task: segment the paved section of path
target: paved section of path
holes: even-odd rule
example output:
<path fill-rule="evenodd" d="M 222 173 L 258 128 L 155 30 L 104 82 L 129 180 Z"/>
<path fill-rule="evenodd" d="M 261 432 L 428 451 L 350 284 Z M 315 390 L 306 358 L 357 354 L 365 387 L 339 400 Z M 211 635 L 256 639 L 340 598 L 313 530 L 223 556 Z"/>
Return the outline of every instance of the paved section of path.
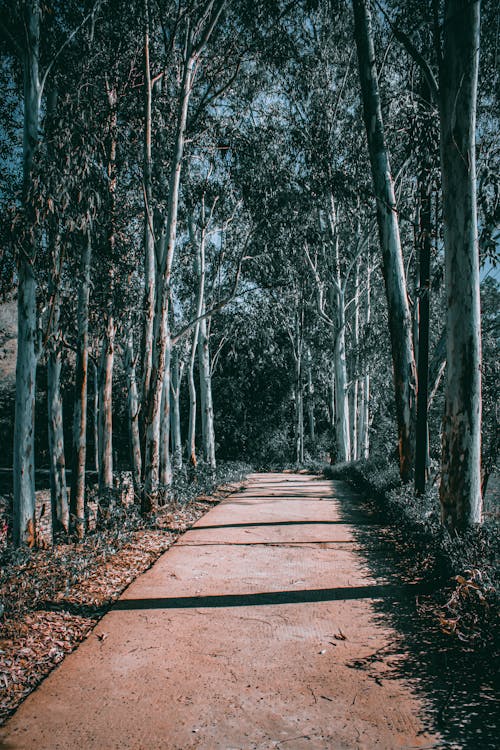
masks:
<path fill-rule="evenodd" d="M 374 601 L 388 594 L 388 581 L 373 578 L 359 549 L 347 508 L 352 490 L 343 483 L 300 474 L 254 474 L 242 492 L 232 495 L 208 513 L 145 573 L 132 584 L 87 640 L 44 681 L 0 732 L 0 747 L 7 749 L 148 750 L 321 750 L 440 747 L 422 725 L 425 707 L 413 696 L 411 686 L 390 674 L 390 665 L 377 662 L 369 669 L 359 668 L 393 641 L 394 633 L 375 612 Z"/>

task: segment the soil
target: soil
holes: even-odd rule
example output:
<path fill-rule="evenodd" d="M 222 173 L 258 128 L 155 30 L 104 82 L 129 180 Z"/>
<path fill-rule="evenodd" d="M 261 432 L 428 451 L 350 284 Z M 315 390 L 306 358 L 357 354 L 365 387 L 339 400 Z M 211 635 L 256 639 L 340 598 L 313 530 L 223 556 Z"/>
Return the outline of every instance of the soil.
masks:
<path fill-rule="evenodd" d="M 400 662 L 406 655 L 393 647 L 401 639 L 377 605 L 381 600 L 395 607 L 418 594 L 418 582 L 395 583 L 387 577 L 374 574 L 355 532 L 360 524 L 376 526 L 375 519 L 349 511 L 353 490 L 343 483 L 297 474 L 256 474 L 242 492 L 232 494 L 203 517 L 166 552 L 149 571 L 135 580 L 87 639 L 31 694 L 0 732 L 0 746 L 7 749 L 110 748 L 188 750 L 196 748 L 230 750 L 380 748 L 443 747 L 432 727 L 432 708 L 415 682 L 401 676 Z"/>

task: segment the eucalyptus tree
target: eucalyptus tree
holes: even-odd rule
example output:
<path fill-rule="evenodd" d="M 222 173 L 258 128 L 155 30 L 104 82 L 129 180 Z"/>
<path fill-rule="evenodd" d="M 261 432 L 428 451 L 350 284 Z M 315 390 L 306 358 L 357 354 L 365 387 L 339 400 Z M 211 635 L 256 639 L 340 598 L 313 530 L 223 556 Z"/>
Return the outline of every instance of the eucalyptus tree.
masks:
<path fill-rule="evenodd" d="M 399 443 L 400 471 L 402 480 L 408 481 L 413 468 L 414 446 L 413 434 L 416 388 L 416 373 L 412 339 L 412 330 L 401 244 L 397 206 L 388 150 L 384 130 L 370 9 L 368 0 L 353 0 L 354 20 L 354 33 L 357 51 L 363 109 L 371 167 L 373 186 L 377 207 L 377 217 L 388 306 Z"/>
<path fill-rule="evenodd" d="M 152 374 L 146 414 L 145 479 L 144 501 L 143 505 L 146 510 L 156 503 L 160 482 L 160 441 L 167 447 L 167 438 L 161 438 L 162 395 L 165 388 L 168 398 L 163 398 L 164 412 L 169 411 L 171 342 L 169 307 L 171 303 L 172 268 L 176 245 L 181 172 L 188 125 L 189 106 L 195 83 L 196 75 L 207 46 L 221 18 L 224 1 L 200 3 L 195 7 L 186 7 L 182 13 L 182 42 L 177 42 L 180 85 L 176 92 L 177 111 L 171 155 L 168 170 L 168 197 L 157 242 L 159 259 L 156 289 L 156 301 Z M 202 94 L 200 103 L 202 107 L 218 93 L 212 84 L 204 103 Z"/>
<path fill-rule="evenodd" d="M 427 57 L 397 23 L 392 23 L 391 28 L 408 53 L 421 68 L 431 94 L 439 108 L 441 168 L 445 259 L 447 369 L 445 390 L 440 493 L 442 522 L 453 530 L 461 530 L 481 520 L 480 458 L 481 406 L 481 350 L 475 142 L 478 68 L 480 39 L 480 2 L 466 3 L 461 0 L 446 0 L 443 7 L 435 3 L 433 16 L 424 20 L 431 24 L 434 42 L 432 56 Z"/>
<path fill-rule="evenodd" d="M 308 224 L 315 223 L 310 238 L 304 244 L 304 255 L 316 287 L 318 319 L 328 326 L 333 344 L 334 402 L 336 449 L 339 460 L 346 461 L 356 458 L 359 413 L 358 402 L 359 390 L 358 361 L 361 262 L 370 232 L 365 209 L 355 192 L 362 192 L 366 165 L 361 159 L 355 167 L 346 166 L 359 152 L 361 136 L 351 109 L 356 98 L 354 57 L 347 44 L 346 23 L 334 24 L 328 9 L 321 7 L 315 11 L 310 11 L 307 25 L 295 32 L 301 35 L 301 43 L 292 68 L 283 75 L 283 85 L 289 105 L 289 121 L 295 147 L 300 154 L 297 171 L 302 190 L 307 197 L 309 214 Z"/>
<path fill-rule="evenodd" d="M 445 278 L 447 302 L 447 365 L 440 492 L 443 523 L 451 530 L 462 530 L 471 524 L 481 522 L 482 504 L 480 467 L 481 457 L 481 347 L 475 149 L 476 107 L 479 52 L 479 16 L 480 2 L 466 3 L 461 0 L 447 0 L 445 4 L 442 49 L 439 71 L 441 145 L 441 165 L 443 184 L 443 209 L 445 256 Z"/>
<path fill-rule="evenodd" d="M 19 2 L 4 4 L 1 10 L 1 32 L 8 45 L 8 54 L 15 57 L 22 71 L 23 109 L 23 146 L 22 161 L 23 183 L 17 241 L 18 336 L 16 380 L 16 412 L 14 432 L 14 537 L 17 544 L 34 543 L 36 536 L 34 513 L 34 428 L 37 351 L 36 259 L 40 249 L 41 235 L 38 225 L 37 195 L 38 183 L 34 178 L 36 161 L 42 133 L 41 122 L 42 100 L 49 80 L 66 48 L 93 14 L 95 8 L 79 19 L 74 29 L 68 33 L 66 22 L 60 23 L 60 15 L 50 24 L 39 0 L 19 0 Z"/>

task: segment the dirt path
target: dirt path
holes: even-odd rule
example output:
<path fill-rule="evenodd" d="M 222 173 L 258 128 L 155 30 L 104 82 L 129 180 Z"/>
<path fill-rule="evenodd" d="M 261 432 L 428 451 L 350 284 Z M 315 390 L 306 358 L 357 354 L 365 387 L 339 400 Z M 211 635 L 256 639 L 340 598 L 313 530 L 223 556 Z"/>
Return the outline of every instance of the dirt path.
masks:
<path fill-rule="evenodd" d="M 233 494 L 208 513 L 146 573 L 135 581 L 88 639 L 32 694 L 0 732 L 0 747 L 44 750 L 75 749 L 262 750 L 316 750 L 439 747 L 436 737 L 425 733 L 425 706 L 413 695 L 411 686 L 393 674 L 394 661 L 378 658 L 394 641 L 395 634 L 373 606 L 378 599 L 399 594 L 385 578 L 372 578 L 353 531 L 354 516 L 345 515 L 352 491 L 343 483 L 295 474 L 254 474 L 242 494 Z"/>

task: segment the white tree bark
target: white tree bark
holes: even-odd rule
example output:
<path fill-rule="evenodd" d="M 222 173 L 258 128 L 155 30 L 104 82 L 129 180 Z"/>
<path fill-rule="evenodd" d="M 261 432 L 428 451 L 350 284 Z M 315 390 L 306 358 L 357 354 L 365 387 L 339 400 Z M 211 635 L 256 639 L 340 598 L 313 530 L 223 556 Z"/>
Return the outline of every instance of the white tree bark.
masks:
<path fill-rule="evenodd" d="M 480 2 L 465 2 L 461 0 L 445 0 L 443 58 L 440 69 L 441 168 L 442 174 L 445 259 L 445 280 L 447 307 L 447 362 L 443 429 L 440 495 L 442 521 L 452 531 L 461 531 L 482 519 L 481 479 L 481 346 L 475 152 L 476 103 L 479 49 Z"/>
<path fill-rule="evenodd" d="M 167 492 L 172 480 L 172 469 L 170 449 L 170 401 L 171 379 L 171 351 L 169 343 L 166 348 L 166 356 L 161 407 L 160 444 L 160 483 L 164 492 Z"/>
<path fill-rule="evenodd" d="M 143 511 L 146 512 L 154 506 L 160 478 L 160 454 L 162 398 L 165 380 L 169 380 L 164 412 L 169 406 L 170 373 L 165 369 L 170 367 L 170 353 L 172 345 L 172 337 L 169 325 L 169 309 L 171 289 L 171 273 L 176 241 L 180 181 L 185 141 L 189 103 L 194 81 L 197 63 L 220 17 L 224 4 L 224 0 L 219 0 L 208 4 L 199 22 L 194 28 L 189 24 L 185 41 L 182 80 L 179 95 L 179 104 L 176 122 L 173 151 L 170 166 L 166 220 L 159 247 L 159 272 L 156 285 L 156 299 L 152 375 L 145 422 L 146 426 L 145 473 L 143 504 Z M 168 445 L 163 444 L 162 450 L 168 452 Z"/>
<path fill-rule="evenodd" d="M 23 122 L 23 202 L 25 217 L 23 244 L 18 257 L 18 319 L 15 416 L 13 460 L 13 535 L 15 545 L 34 545 L 36 537 L 35 521 L 34 450 L 35 391 L 37 358 L 35 349 L 37 320 L 36 303 L 36 281 L 33 267 L 36 249 L 34 211 L 31 194 L 33 157 L 38 145 L 41 89 L 39 70 L 40 0 L 27 0 L 25 4 L 25 32 L 26 36 L 22 62 L 24 103 Z"/>
<path fill-rule="evenodd" d="M 369 415 L 370 391 L 370 379 L 368 357 L 364 364 L 365 368 L 365 372 L 360 382 L 360 402 L 359 415 L 358 438 L 358 458 L 368 459 L 370 450 L 369 437 L 369 428 L 370 424 Z M 371 320 L 371 273 L 369 251 L 367 255 L 366 276 L 365 320 L 366 331 L 369 328 Z"/>
<path fill-rule="evenodd" d="M 352 331 L 352 347 L 353 351 L 352 360 L 352 371 L 350 395 L 350 432 L 351 460 L 355 461 L 358 457 L 358 447 L 359 395 L 359 329 L 360 307 L 360 270 L 361 256 L 359 256 L 355 264 L 354 271 L 354 316 Z M 358 227 L 358 238 L 360 234 L 360 230 Z"/>
<path fill-rule="evenodd" d="M 332 231 L 332 239 L 334 243 L 335 265 L 334 291 L 335 299 L 336 323 L 334 359 L 336 410 L 336 436 L 338 460 L 343 463 L 351 460 L 350 426 L 349 409 L 347 367 L 345 338 L 346 321 L 345 316 L 345 286 L 342 282 L 340 265 L 339 242 L 336 210 L 332 195 L 330 213 L 330 224 Z"/>
<path fill-rule="evenodd" d="M 171 163 L 168 197 L 168 207 L 164 233 L 159 244 L 161 256 L 160 273 L 156 287 L 156 302 L 152 377 L 146 416 L 146 434 L 145 473 L 143 511 L 147 512 L 155 505 L 160 479 L 160 455 L 161 425 L 164 424 L 163 434 L 166 435 L 165 413 L 169 408 L 170 371 L 170 365 L 171 333 L 169 325 L 169 312 L 171 272 L 176 240 L 180 179 L 189 101 L 192 88 L 195 59 L 188 54 L 185 64 L 181 89 L 174 150 Z M 171 479 L 171 474 L 166 468 L 171 462 L 164 455 L 169 452 L 169 444 L 164 441 L 162 447 L 164 469 L 162 479 Z M 167 399 L 163 399 L 164 382 L 168 381 Z M 163 485 L 170 483 L 162 481 Z M 162 398 L 164 402 L 162 409 Z"/>
<path fill-rule="evenodd" d="M 413 466 L 414 447 L 413 443 L 416 382 L 416 371 L 412 341 L 412 323 L 408 301 L 395 194 L 383 124 L 370 14 L 367 0 L 353 0 L 355 31 L 364 116 L 371 167 L 373 187 L 377 206 L 377 217 L 383 264 L 383 269 L 388 307 L 399 445 L 400 473 L 403 482 L 410 479 Z"/>
<path fill-rule="evenodd" d="M 171 427 L 172 449 L 173 463 L 176 470 L 182 468 L 182 445 L 181 426 L 180 403 L 180 392 L 184 367 L 184 363 L 179 362 L 178 348 L 174 348 L 172 355 L 171 382 L 171 388 L 170 392 L 171 398 Z"/>
<path fill-rule="evenodd" d="M 335 413 L 336 435 L 338 459 L 341 463 L 351 461 L 350 427 L 346 354 L 345 341 L 345 302 L 343 290 L 338 289 L 336 295 L 336 315 L 337 327 L 334 354 L 335 387 L 336 407 Z"/>
<path fill-rule="evenodd" d="M 314 388 L 312 374 L 312 357 L 310 348 L 307 349 L 307 372 L 308 416 L 309 436 L 312 442 L 315 440 L 315 422 L 314 399 Z"/>
<path fill-rule="evenodd" d="M 302 361 L 303 357 L 303 312 L 301 299 L 296 299 L 296 305 L 295 328 L 295 353 L 296 375 L 295 395 L 296 413 L 296 462 L 299 466 L 304 463 L 304 414 Z"/>
<path fill-rule="evenodd" d="M 187 441 L 187 449 L 188 459 L 191 465 L 195 467 L 197 465 L 196 450 L 196 423 L 197 395 L 194 374 L 199 332 L 199 324 L 196 324 L 194 328 L 189 362 L 188 367 L 189 406 L 188 438 Z"/>
<path fill-rule="evenodd" d="M 139 419 L 140 405 L 136 374 L 136 359 L 134 355 L 134 346 L 132 325 L 130 327 L 126 338 L 125 353 L 125 365 L 127 374 L 128 392 L 128 410 L 129 432 L 131 461 L 134 483 L 136 488 L 140 486 L 142 473 L 141 452 L 139 425 Z"/>
<path fill-rule="evenodd" d="M 200 322 L 198 346 L 199 375 L 200 379 L 200 399 L 202 422 L 202 439 L 204 459 L 211 469 L 216 469 L 214 416 L 212 390 L 211 369 L 209 339 L 207 324 L 207 319 L 203 318 Z M 205 305 L 203 305 L 202 314 L 205 312 Z"/>

